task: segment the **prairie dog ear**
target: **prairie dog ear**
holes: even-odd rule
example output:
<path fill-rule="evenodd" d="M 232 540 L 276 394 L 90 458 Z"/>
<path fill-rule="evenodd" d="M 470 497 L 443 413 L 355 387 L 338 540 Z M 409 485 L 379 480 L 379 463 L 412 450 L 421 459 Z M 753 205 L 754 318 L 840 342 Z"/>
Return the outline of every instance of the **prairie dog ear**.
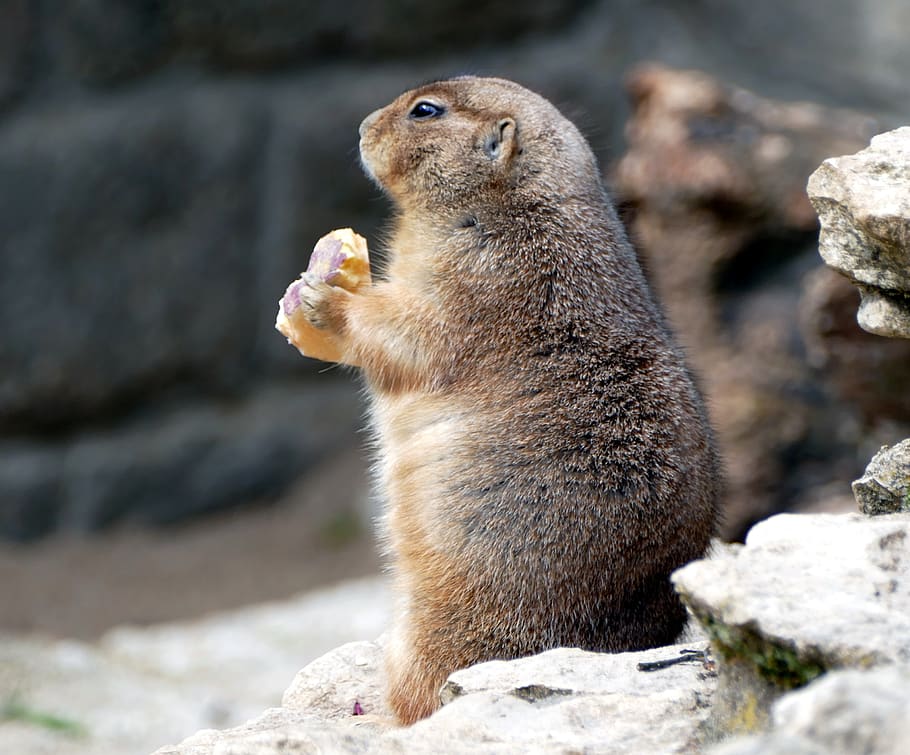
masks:
<path fill-rule="evenodd" d="M 484 144 L 484 152 L 491 161 L 496 162 L 509 159 L 517 150 L 517 127 L 515 121 L 511 118 L 501 118 L 493 127 Z"/>

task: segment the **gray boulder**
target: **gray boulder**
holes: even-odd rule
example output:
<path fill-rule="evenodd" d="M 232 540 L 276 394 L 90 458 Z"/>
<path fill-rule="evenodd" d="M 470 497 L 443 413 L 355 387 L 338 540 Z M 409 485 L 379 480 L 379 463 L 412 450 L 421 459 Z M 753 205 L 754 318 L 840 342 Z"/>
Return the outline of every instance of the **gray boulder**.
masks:
<path fill-rule="evenodd" d="M 201 53 L 216 67 L 257 69 L 281 66 L 317 58 L 347 56 L 351 58 L 407 57 L 416 49 L 438 53 L 491 42 L 506 41 L 534 29 L 559 27 L 571 20 L 591 0 L 535 0 L 518 5 L 492 6 L 482 0 L 440 0 L 431 4 L 414 0 L 394 0 L 378 3 L 367 0 L 352 0 L 342 5 L 324 2 L 299 3 L 291 0 L 235 0 L 166 0 L 162 4 L 165 15 L 184 49 L 193 53 Z M 483 24 L 470 22 L 483 16 Z"/>
<path fill-rule="evenodd" d="M 362 636 L 375 636 L 387 626 L 390 597 L 386 580 L 377 577 L 353 581 L 272 603 L 212 615 L 198 620 L 147 627 L 121 627 L 110 631 L 96 644 L 36 637 L 0 636 L 0 752 L 36 755 L 146 755 L 166 742 L 179 740 L 202 728 L 235 726 L 280 703 L 282 692 L 297 669 L 340 643 Z"/>
<path fill-rule="evenodd" d="M 54 12 L 47 13 L 45 19 L 49 64 L 55 76 L 108 86 L 121 83 L 149 72 L 164 60 L 169 51 L 172 34 L 166 23 L 157 0 L 134 0 L 130 3 L 119 0 L 72 0 L 54 7 Z"/>
<path fill-rule="evenodd" d="M 819 251 L 828 264 L 852 280 L 859 288 L 862 299 L 856 319 L 864 329 L 883 336 L 910 338 L 910 126 L 873 137 L 869 147 L 855 154 L 826 160 L 809 179 L 808 192 L 822 223 Z"/>
<path fill-rule="evenodd" d="M 81 109 L 18 119 L 0 132 L 0 234 L 5 247 L 0 262 L 0 429 L 70 423 L 135 402 L 135 397 L 180 383 L 201 383 L 213 390 L 235 388 L 253 369 L 260 301 L 256 295 L 257 267 L 253 253 L 261 146 L 266 123 L 254 103 L 240 91 L 223 90 L 126 99 L 99 109 Z"/>
<path fill-rule="evenodd" d="M 73 441 L 50 444 L 28 441 L 0 443 L 0 533 L 24 541 L 57 528 L 87 532 L 123 519 L 161 525 L 201 513 L 252 501 L 273 499 L 314 464 L 349 445 L 360 420 L 361 406 L 353 385 L 330 381 L 323 383 L 265 387 L 245 400 L 186 402 L 100 430 L 85 433 Z M 341 499 L 351 493 L 349 480 L 340 480 L 336 489 Z"/>
<path fill-rule="evenodd" d="M 894 515 L 870 518 L 857 514 L 839 515 L 778 515 L 753 527 L 744 546 L 711 559 L 695 562 L 676 572 L 673 578 L 677 590 L 708 632 L 720 660 L 719 704 L 710 723 L 715 736 L 759 729 L 766 724 L 770 704 L 784 692 L 804 685 L 830 670 L 910 661 L 910 515 Z"/>
<path fill-rule="evenodd" d="M 903 755 L 910 740 L 910 666 L 900 665 L 870 670 L 849 670 L 832 672 L 803 689 L 788 694 L 774 705 L 771 714 L 771 729 L 766 735 L 736 739 L 711 749 L 710 755 L 854 755 L 860 753 L 883 755 Z"/>
<path fill-rule="evenodd" d="M 902 511 L 910 513 L 910 439 L 906 439 L 892 447 L 884 446 L 871 460 L 861 478 L 853 482 L 852 487 L 854 495 L 862 511 L 867 514 L 876 515 Z"/>
<path fill-rule="evenodd" d="M 29 78 L 28 59 L 33 50 L 35 31 L 35 10 L 33 4 L 26 0 L 8 0 L 0 6 L 0 112 L 11 99 L 25 89 L 25 82 Z"/>
<path fill-rule="evenodd" d="M 600 753 L 683 752 L 694 744 L 699 726 L 706 717 L 715 679 L 699 665 L 681 664 L 656 672 L 639 672 L 637 663 L 677 656 L 683 646 L 671 646 L 638 653 L 596 654 L 574 649 L 559 649 L 524 659 L 484 663 L 453 674 L 442 691 L 443 707 L 431 717 L 403 730 L 393 726 L 378 695 L 383 690 L 379 646 L 374 643 L 353 643 L 330 653 L 300 672 L 284 698 L 283 708 L 271 710 L 245 726 L 221 732 L 203 730 L 177 746 L 160 749 L 157 755 L 209 755 L 215 753 L 308 753 L 317 748 L 339 753 L 546 753 L 587 751 Z M 365 716 L 352 716 L 354 701 L 361 702 Z"/>

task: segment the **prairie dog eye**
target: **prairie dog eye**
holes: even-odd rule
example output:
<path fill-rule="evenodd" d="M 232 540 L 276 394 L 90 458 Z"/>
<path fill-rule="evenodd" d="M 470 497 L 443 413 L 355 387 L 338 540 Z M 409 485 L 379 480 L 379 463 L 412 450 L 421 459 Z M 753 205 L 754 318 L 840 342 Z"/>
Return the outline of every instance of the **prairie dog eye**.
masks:
<path fill-rule="evenodd" d="M 409 114 L 409 118 L 413 120 L 425 120 L 441 116 L 445 113 L 445 108 L 432 102 L 423 100 L 415 104 Z"/>

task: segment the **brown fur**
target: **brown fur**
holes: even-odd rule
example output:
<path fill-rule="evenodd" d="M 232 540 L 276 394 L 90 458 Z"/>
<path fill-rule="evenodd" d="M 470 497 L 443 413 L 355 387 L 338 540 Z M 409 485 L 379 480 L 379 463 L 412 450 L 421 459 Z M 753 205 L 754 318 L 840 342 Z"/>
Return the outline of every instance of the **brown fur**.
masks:
<path fill-rule="evenodd" d="M 397 204 L 398 216 L 386 279 L 357 295 L 315 283 L 307 296 L 312 320 L 341 338 L 347 362 L 362 365 L 372 400 L 372 417 L 378 443 L 377 480 L 387 502 L 386 536 L 399 599 L 388 659 L 391 705 L 402 723 L 410 723 L 435 711 L 440 687 L 451 672 L 479 661 L 528 655 L 561 645 L 617 652 L 672 643 L 683 625 L 684 612 L 669 583 L 669 572 L 704 553 L 717 517 L 718 465 L 701 399 L 653 298 L 600 181 L 595 159 L 581 134 L 549 102 L 509 81 L 461 77 L 408 92 L 361 125 L 361 152 L 365 168 Z M 416 121 L 408 115 L 420 100 L 446 108 L 440 117 Z"/>

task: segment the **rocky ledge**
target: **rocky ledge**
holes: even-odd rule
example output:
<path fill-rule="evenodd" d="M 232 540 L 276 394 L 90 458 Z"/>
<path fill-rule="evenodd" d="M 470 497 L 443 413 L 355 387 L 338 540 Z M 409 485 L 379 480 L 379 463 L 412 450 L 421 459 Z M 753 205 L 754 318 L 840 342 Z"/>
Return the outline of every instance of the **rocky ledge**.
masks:
<path fill-rule="evenodd" d="M 805 748 L 794 752 L 888 752 L 901 741 L 910 692 L 910 514 L 877 516 L 847 515 L 780 515 L 754 527 L 744 545 L 719 548 L 710 558 L 690 564 L 675 574 L 677 588 L 710 637 L 715 662 L 694 659 L 651 671 L 641 670 L 640 663 L 679 659 L 683 650 L 706 647 L 703 640 L 641 652 L 606 655 L 561 648 L 526 659 L 488 662 L 453 674 L 440 693 L 444 706 L 430 718 L 406 729 L 393 726 L 384 707 L 381 642 L 350 643 L 313 662 L 299 673 L 279 706 L 245 725 L 224 731 L 204 730 L 178 745 L 161 749 L 156 755 L 271 755 L 320 751 L 344 753 L 445 752 L 523 753 L 532 752 L 691 752 L 710 745 L 719 753 L 781 752 L 775 743 L 796 742 Z M 836 709 L 836 726 L 829 720 Z"/>
<path fill-rule="evenodd" d="M 857 317 L 859 324 L 866 330 L 883 336 L 910 338 L 910 126 L 875 136 L 868 148 L 855 154 L 827 159 L 811 177 L 808 184 L 808 195 L 821 219 L 820 253 L 829 266 L 851 279 L 860 290 L 862 300 Z"/>
<path fill-rule="evenodd" d="M 160 749 L 156 755 L 199 755 L 237 753 L 252 755 L 322 752 L 343 753 L 508 753 L 589 751 L 593 746 L 597 752 L 680 752 L 695 744 L 699 725 L 706 719 L 715 683 L 714 674 L 699 662 L 678 664 L 662 670 L 645 672 L 637 665 L 680 656 L 682 645 L 642 652 L 608 655 L 563 648 L 510 662 L 492 661 L 454 673 L 440 692 L 444 705 L 435 715 L 408 728 L 394 727 L 382 700 L 381 643 L 359 642 L 341 647 L 302 670 L 284 697 L 282 708 L 270 709 L 249 724 L 225 731 L 204 730 L 177 746 Z"/>

